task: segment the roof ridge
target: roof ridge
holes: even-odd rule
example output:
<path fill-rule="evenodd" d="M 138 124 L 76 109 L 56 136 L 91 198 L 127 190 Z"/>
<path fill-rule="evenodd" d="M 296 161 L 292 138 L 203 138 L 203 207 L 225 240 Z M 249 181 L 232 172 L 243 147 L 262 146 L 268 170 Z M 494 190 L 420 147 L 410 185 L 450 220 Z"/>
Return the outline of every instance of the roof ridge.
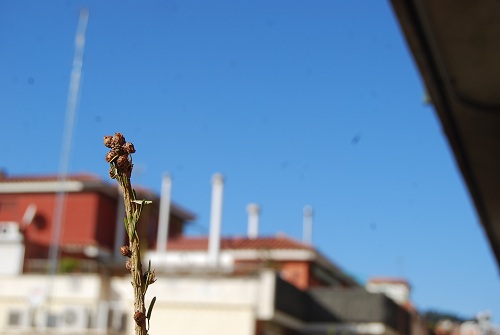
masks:
<path fill-rule="evenodd" d="M 26 174 L 14 175 L 10 176 L 5 174 L 0 177 L 0 182 L 24 182 L 22 181 L 30 182 L 38 182 L 52 181 L 61 179 L 59 174 L 54 173 L 52 174 Z M 79 172 L 66 175 L 66 179 L 70 180 L 81 181 L 100 181 L 104 182 L 102 178 L 98 175 L 94 173 L 86 172 Z"/>
<path fill-rule="evenodd" d="M 254 238 L 250 238 L 241 236 L 226 236 L 220 238 L 221 249 L 270 249 L 287 249 L 310 250 L 316 250 L 311 246 L 303 243 L 287 237 L 287 238 L 271 236 L 267 236 Z M 206 249 L 209 238 L 208 236 L 182 236 L 170 240 L 169 245 L 175 249 L 176 248 L 187 250 L 195 250 Z"/>

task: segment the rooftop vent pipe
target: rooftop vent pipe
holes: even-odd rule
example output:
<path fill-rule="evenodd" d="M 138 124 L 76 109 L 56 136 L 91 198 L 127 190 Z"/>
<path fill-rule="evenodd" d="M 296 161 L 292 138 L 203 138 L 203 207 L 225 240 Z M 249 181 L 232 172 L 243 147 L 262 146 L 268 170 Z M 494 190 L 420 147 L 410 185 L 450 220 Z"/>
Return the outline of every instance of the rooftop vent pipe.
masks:
<path fill-rule="evenodd" d="M 168 231 L 169 227 L 169 223 L 171 196 L 171 186 L 172 180 L 170 174 L 164 174 L 162 178 L 161 195 L 160 202 L 158 227 L 156 248 L 158 252 L 162 253 L 166 252 L 167 248 Z"/>
<path fill-rule="evenodd" d="M 311 206 L 307 205 L 303 208 L 303 243 L 311 245 L 312 243 L 312 235 L 313 215 L 313 210 Z"/>
<path fill-rule="evenodd" d="M 222 217 L 223 191 L 223 184 L 224 182 L 222 174 L 215 173 L 212 178 L 212 200 L 211 205 L 210 228 L 208 246 L 208 259 L 209 265 L 214 266 L 214 267 L 218 266 L 220 250 L 221 225 Z"/>
<path fill-rule="evenodd" d="M 259 225 L 259 217 L 260 209 L 259 205 L 258 205 L 254 203 L 249 203 L 246 208 L 248 215 L 248 228 L 247 237 L 250 239 L 254 239 L 258 237 Z"/>

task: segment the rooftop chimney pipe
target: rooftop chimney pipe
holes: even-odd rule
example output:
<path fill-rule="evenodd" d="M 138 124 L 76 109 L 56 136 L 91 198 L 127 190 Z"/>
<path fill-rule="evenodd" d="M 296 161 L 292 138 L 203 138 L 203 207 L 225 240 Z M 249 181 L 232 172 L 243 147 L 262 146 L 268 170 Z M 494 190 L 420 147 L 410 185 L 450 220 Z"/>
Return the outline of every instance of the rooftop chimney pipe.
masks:
<path fill-rule="evenodd" d="M 167 248 L 167 244 L 169 223 L 171 196 L 171 186 L 172 180 L 170 174 L 164 174 L 162 178 L 161 195 L 160 201 L 159 216 L 158 228 L 157 237 L 157 243 L 156 248 L 158 252 L 162 253 L 166 252 Z"/>
<path fill-rule="evenodd" d="M 259 217 L 260 209 L 259 205 L 258 205 L 254 203 L 249 203 L 246 208 L 248 215 L 248 231 L 247 235 L 249 239 L 254 239 L 258 237 L 259 223 Z"/>
<path fill-rule="evenodd" d="M 312 243 L 312 235 L 313 215 L 313 210 L 311 206 L 307 205 L 303 208 L 303 243 L 311 245 Z"/>
<path fill-rule="evenodd" d="M 222 217 L 223 191 L 223 184 L 224 182 L 222 174 L 217 173 L 212 176 L 212 197 L 211 208 L 210 227 L 208 249 L 208 259 L 209 265 L 214 266 L 214 267 L 218 266 L 220 250 L 221 225 Z"/>

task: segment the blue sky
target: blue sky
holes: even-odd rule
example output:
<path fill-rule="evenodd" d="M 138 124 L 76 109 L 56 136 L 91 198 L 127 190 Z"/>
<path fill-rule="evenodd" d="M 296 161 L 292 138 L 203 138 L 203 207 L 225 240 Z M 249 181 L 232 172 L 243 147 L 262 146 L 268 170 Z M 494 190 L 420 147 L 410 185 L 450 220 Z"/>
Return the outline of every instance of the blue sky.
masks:
<path fill-rule="evenodd" d="M 0 136 L 2 143 L 0 166 L 11 175 L 57 173 L 59 169 L 67 98 L 79 9 L 86 7 L 90 13 L 86 39 L 82 86 L 69 172 L 90 172 L 107 179 L 106 149 L 102 144 L 103 135 L 122 132 L 135 146 L 133 182 L 159 191 L 162 173 L 169 172 L 173 179 L 172 199 L 199 216 L 189 230 L 190 235 L 208 232 L 211 175 L 220 171 L 226 178 L 224 193 L 223 235 L 244 235 L 246 231 L 246 204 L 256 201 L 262 208 L 260 231 L 263 236 L 282 232 L 297 240 L 302 238 L 302 206 L 311 205 L 315 210 L 313 239 L 316 247 L 345 270 L 363 281 L 372 276 L 395 276 L 408 278 L 413 288 L 412 297 L 418 309 L 438 309 L 470 317 L 480 311 L 491 310 L 494 320 L 500 318 L 500 287 L 498 269 L 433 108 L 422 101 L 426 92 L 388 1 L 179 1 L 0 1 Z"/>

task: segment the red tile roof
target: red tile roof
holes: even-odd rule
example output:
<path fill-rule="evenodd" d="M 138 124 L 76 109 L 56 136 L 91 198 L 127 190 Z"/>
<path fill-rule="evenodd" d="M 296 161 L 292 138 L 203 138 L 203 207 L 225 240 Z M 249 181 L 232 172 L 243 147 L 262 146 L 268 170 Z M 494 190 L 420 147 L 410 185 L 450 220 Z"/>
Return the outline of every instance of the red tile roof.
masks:
<path fill-rule="evenodd" d="M 39 182 L 50 182 L 59 181 L 61 177 L 57 174 L 31 175 L 8 175 L 0 173 L 0 183 L 25 182 L 30 182 L 34 183 Z M 118 186 L 118 184 L 109 177 L 103 178 L 96 174 L 85 172 L 70 174 L 66 175 L 66 180 L 70 181 L 89 182 L 100 183 L 107 186 Z M 140 185 L 133 185 L 134 189 L 147 193 L 151 193 L 153 191 Z"/>
<path fill-rule="evenodd" d="M 12 176 L 4 175 L 0 174 L 0 183 L 5 182 L 43 182 L 58 181 L 60 178 L 60 176 L 56 174 L 48 175 L 18 175 Z M 76 174 L 67 175 L 65 179 L 72 181 L 103 181 L 100 177 L 96 175 L 87 173 L 80 173 Z"/>
<path fill-rule="evenodd" d="M 14 176 L 2 175 L 0 172 L 0 183 L 20 183 L 25 182 L 34 183 L 55 182 L 60 180 L 60 176 L 56 174 L 38 175 L 12 175 Z M 95 185 L 101 185 L 107 187 L 118 187 L 118 184 L 109 178 L 103 179 L 99 176 L 95 174 L 87 173 L 80 173 L 70 174 L 65 177 L 67 181 L 87 182 L 91 183 Z M 133 185 L 134 189 L 138 192 L 147 193 L 153 193 L 153 191 L 147 188 L 143 187 L 139 185 Z"/>
<path fill-rule="evenodd" d="M 368 280 L 368 283 L 374 283 L 379 284 L 383 283 L 398 284 L 403 284 L 409 286 L 410 286 L 408 282 L 405 278 L 393 277 L 373 277 Z"/>
<path fill-rule="evenodd" d="M 252 239 L 246 238 L 221 238 L 221 249 L 224 250 L 236 249 L 240 250 L 251 249 L 290 249 L 313 250 L 313 248 L 307 245 L 289 238 L 281 236 L 279 237 L 264 237 Z M 207 250 L 208 246 L 208 237 L 184 237 L 181 238 L 169 240 L 167 247 L 169 250 L 184 251 Z"/>

